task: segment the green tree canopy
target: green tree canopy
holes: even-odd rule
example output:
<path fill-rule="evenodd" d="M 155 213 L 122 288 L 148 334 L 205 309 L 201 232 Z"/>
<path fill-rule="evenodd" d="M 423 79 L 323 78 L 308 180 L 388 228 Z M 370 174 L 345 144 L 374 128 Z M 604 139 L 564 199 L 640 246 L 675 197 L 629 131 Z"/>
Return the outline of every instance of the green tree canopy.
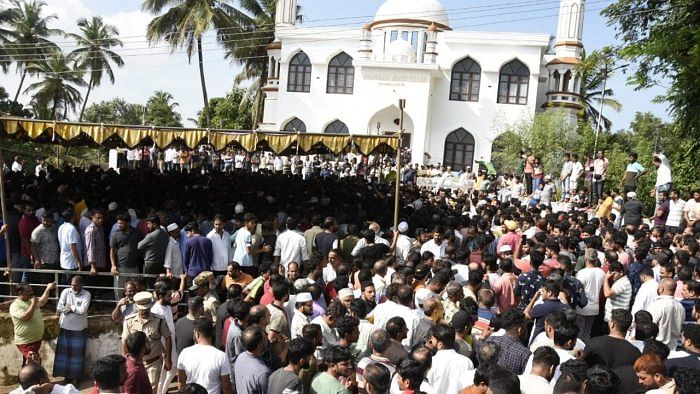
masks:
<path fill-rule="evenodd" d="M 251 110 L 251 101 L 242 102 L 245 93 L 245 89 L 235 87 L 225 97 L 211 98 L 209 104 L 211 126 L 215 128 L 220 128 L 240 130 L 249 130 L 253 129 Z M 198 127 L 207 127 L 206 117 L 203 110 L 198 113 Z"/>
<path fill-rule="evenodd" d="M 97 123 L 132 125 L 139 125 L 142 123 L 143 109 L 143 105 L 129 103 L 121 98 L 115 98 L 111 100 L 92 104 L 85 110 L 84 119 L 86 122 Z"/>
<path fill-rule="evenodd" d="M 697 80 L 700 73 L 700 13 L 697 0 L 618 0 L 603 11 L 603 15 L 607 17 L 610 25 L 614 26 L 617 32 L 617 38 L 623 42 L 619 52 L 622 58 L 635 64 L 635 71 L 629 81 L 638 89 L 670 85 L 659 99 L 668 102 L 672 113 L 678 118 L 680 136 L 696 138 L 700 137 L 700 112 L 697 107 L 700 102 L 700 85 Z"/>
<path fill-rule="evenodd" d="M 153 95 L 148 99 L 146 107 L 146 117 L 145 115 L 146 124 L 157 126 L 178 127 L 182 127 L 182 116 L 174 110 L 179 104 L 175 102 L 173 97 L 169 92 L 161 91 L 155 91 Z"/>

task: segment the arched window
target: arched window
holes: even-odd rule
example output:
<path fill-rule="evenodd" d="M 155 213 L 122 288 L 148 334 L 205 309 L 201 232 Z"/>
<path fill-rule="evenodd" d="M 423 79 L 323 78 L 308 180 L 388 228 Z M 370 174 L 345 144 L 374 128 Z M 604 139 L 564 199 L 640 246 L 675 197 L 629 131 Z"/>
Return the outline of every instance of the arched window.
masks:
<path fill-rule="evenodd" d="M 304 52 L 300 52 L 292 58 L 289 65 L 288 82 L 287 92 L 309 92 L 310 90 L 311 74 L 312 66 L 308 57 Z"/>
<path fill-rule="evenodd" d="M 460 170 L 465 166 L 472 166 L 474 155 L 475 141 L 473 136 L 463 128 L 459 128 L 448 135 L 445 142 L 443 161 L 443 165 L 449 166 L 455 171 Z"/>
<path fill-rule="evenodd" d="M 523 63 L 516 59 L 504 65 L 500 72 L 498 96 L 497 103 L 508 104 L 527 104 L 527 99 L 530 73 L 528 68 Z"/>
<path fill-rule="evenodd" d="M 457 101 L 478 101 L 480 82 L 481 67 L 472 59 L 467 57 L 454 65 L 452 72 L 450 95 L 450 100 Z"/>
<path fill-rule="evenodd" d="M 553 74 L 553 78 L 554 86 L 549 90 L 556 91 L 554 92 L 559 91 L 561 85 L 560 84 L 561 77 L 559 71 L 557 70 L 555 70 Z"/>
<path fill-rule="evenodd" d="M 289 121 L 285 126 L 283 130 L 283 131 L 296 132 L 306 132 L 306 126 L 304 122 L 298 118 L 295 117 L 295 118 Z"/>
<path fill-rule="evenodd" d="M 339 120 L 335 120 L 335 121 L 331 123 L 325 128 L 324 133 L 329 134 L 349 134 L 349 130 L 346 124 Z"/>
<path fill-rule="evenodd" d="M 332 94 L 353 94 L 354 80 L 354 76 L 355 70 L 352 64 L 353 59 L 344 52 L 342 52 L 330 60 L 328 71 L 327 88 L 327 93 Z"/>
<path fill-rule="evenodd" d="M 570 90 L 570 82 L 572 77 L 572 73 L 571 70 L 568 70 L 564 75 L 563 80 L 562 91 L 565 92 L 569 92 Z"/>

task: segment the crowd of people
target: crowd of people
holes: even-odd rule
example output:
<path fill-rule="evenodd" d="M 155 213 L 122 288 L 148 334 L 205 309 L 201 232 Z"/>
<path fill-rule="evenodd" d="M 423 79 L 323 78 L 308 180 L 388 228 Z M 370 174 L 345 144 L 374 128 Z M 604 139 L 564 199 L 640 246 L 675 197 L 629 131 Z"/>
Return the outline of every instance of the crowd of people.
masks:
<path fill-rule="evenodd" d="M 24 359 L 17 393 L 75 389 L 90 368 L 95 392 L 166 393 L 175 381 L 183 393 L 619 393 L 695 393 L 700 384 L 700 221 L 700 189 L 683 201 L 677 190 L 658 187 L 659 205 L 651 218 L 645 216 L 633 189 L 624 188 L 624 194 L 610 190 L 593 172 L 591 192 L 599 195 L 587 205 L 577 204 L 556 212 L 542 199 L 533 205 L 525 192 L 508 195 L 479 188 L 422 187 L 407 181 L 401 188 L 398 226 L 393 223 L 394 184 L 368 181 L 363 177 L 275 170 L 271 171 L 203 171 L 188 168 L 156 170 L 137 166 L 105 171 L 97 167 L 8 171 L 5 175 L 9 211 L 0 231 L 0 259 L 16 286 L 0 288 L 1 294 L 14 294 L 10 309 L 16 344 Z M 103 356 L 91 365 L 85 365 L 88 319 L 97 302 L 97 296 L 117 302 L 110 316 L 121 333 L 121 353 Z M 44 336 L 43 313 L 57 285 L 61 296 L 54 303 L 60 326 L 51 376 L 39 356 Z M 66 270 L 57 283 L 41 269 Z M 528 155 L 523 155 L 523 177 L 529 186 Z M 644 172 L 631 159 L 632 180 Z M 570 179 L 564 193 L 574 193 L 577 183 Z M 52 384 L 49 376 L 66 378 L 65 385 Z M 14 271 L 10 268 L 36 268 L 33 272 Z M 112 286 L 117 290 L 90 289 Z"/>

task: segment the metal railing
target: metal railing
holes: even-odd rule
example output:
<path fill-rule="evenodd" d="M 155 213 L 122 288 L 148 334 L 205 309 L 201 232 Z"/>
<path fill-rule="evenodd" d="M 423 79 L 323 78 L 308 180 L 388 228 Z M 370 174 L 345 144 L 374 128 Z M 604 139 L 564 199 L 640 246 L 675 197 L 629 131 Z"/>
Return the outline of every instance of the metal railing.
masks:
<path fill-rule="evenodd" d="M 88 270 L 80 270 L 82 271 L 73 270 L 35 269 L 21 268 L 11 268 L 8 276 L 15 272 L 30 273 L 38 275 L 54 274 L 54 281 L 57 285 L 55 289 L 54 294 L 49 296 L 49 300 L 57 300 L 60 296 L 62 289 L 71 288 L 70 284 L 66 285 L 60 283 L 59 277 L 65 275 L 73 276 L 78 275 L 90 278 L 99 277 L 108 277 L 116 279 L 110 272 L 98 272 L 93 274 Z M 116 294 L 117 291 L 122 291 L 123 287 L 108 286 L 84 285 L 83 288 L 89 290 L 103 290 L 110 291 Z M 163 275 L 134 273 L 119 273 L 118 276 L 129 278 L 156 278 Z M 119 300 L 107 299 L 91 298 L 91 302 L 106 303 L 115 303 Z M 48 283 L 42 283 L 28 282 L 33 287 L 38 287 L 43 288 L 47 287 Z M 0 299 L 14 298 L 17 296 L 12 294 L 12 289 L 9 294 L 0 294 Z M 0 285 L 5 285 L 11 287 L 18 284 L 17 282 L 0 281 Z"/>

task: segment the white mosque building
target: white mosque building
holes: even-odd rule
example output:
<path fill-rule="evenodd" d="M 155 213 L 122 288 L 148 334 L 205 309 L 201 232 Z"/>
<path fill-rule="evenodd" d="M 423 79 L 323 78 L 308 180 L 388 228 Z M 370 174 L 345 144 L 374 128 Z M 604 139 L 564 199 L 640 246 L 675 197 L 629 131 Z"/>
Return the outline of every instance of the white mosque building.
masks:
<path fill-rule="evenodd" d="M 490 160 L 493 142 L 499 134 L 498 124 L 507 124 L 530 118 L 538 111 L 549 106 L 565 111 L 573 127 L 581 107 L 580 85 L 581 79 L 577 67 L 581 62 L 583 21 L 585 0 L 561 0 L 559 20 L 554 53 L 549 53 L 550 36 L 545 34 L 501 33 L 458 31 L 451 29 L 447 11 L 438 0 L 385 0 L 372 20 L 359 30 L 338 27 L 307 27 L 297 24 L 297 0 L 278 0 L 276 19 L 276 40 L 268 48 L 269 64 L 262 131 L 277 131 L 379 135 L 394 134 L 399 128 L 399 99 L 405 99 L 404 130 L 404 146 L 410 146 L 414 163 L 442 163 L 456 169 L 473 165 L 474 160 Z"/>

